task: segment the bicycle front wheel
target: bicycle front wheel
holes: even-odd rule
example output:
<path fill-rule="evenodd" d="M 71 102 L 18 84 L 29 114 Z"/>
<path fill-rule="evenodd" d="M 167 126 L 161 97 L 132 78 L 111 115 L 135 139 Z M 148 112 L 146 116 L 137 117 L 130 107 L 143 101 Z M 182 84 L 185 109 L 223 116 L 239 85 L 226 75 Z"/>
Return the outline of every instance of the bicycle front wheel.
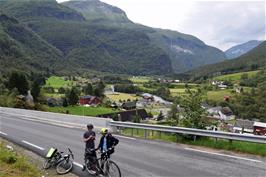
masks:
<path fill-rule="evenodd" d="M 110 161 L 106 163 L 106 170 L 108 177 L 121 177 L 121 172 L 119 167 L 116 163 L 111 160 L 108 160 Z"/>
<path fill-rule="evenodd" d="M 73 166 L 73 162 L 70 160 L 66 161 L 68 160 L 63 160 L 57 165 L 56 169 L 57 173 L 61 175 L 62 174 L 66 174 L 72 170 Z"/>

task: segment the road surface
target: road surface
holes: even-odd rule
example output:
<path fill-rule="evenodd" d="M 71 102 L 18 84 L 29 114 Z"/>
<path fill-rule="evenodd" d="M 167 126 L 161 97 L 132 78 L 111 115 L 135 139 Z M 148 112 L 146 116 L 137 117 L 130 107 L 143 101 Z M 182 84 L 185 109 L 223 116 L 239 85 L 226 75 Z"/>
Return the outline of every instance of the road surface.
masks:
<path fill-rule="evenodd" d="M 122 172 L 122 176 L 127 177 L 211 177 L 221 177 L 225 176 L 244 177 L 266 177 L 266 161 L 264 158 L 252 157 L 246 157 L 234 155 L 218 154 L 206 151 L 198 150 L 185 146 L 172 143 L 168 143 L 123 137 L 119 137 L 120 142 L 112 158 L 120 167 Z M 18 115 L 13 114 L 9 115 L 6 113 L 4 114 L 0 112 L 0 136 L 9 136 L 25 143 L 29 143 L 36 148 L 43 149 L 44 151 L 52 147 L 56 147 L 65 152 L 69 146 L 72 149 L 75 155 L 75 161 L 79 164 L 83 163 L 84 144 L 82 141 L 83 130 L 56 126 L 43 123 L 20 119 Z M 56 119 L 56 115 L 54 114 L 54 119 Z M 97 141 L 100 138 L 98 134 Z"/>

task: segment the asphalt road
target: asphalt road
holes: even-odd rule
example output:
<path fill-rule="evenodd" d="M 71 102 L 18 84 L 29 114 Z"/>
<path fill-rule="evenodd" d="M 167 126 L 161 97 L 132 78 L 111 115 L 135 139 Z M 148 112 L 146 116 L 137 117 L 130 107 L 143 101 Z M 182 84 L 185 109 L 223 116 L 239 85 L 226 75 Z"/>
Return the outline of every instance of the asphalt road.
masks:
<path fill-rule="evenodd" d="M 266 161 L 264 158 L 235 156 L 211 153 L 203 151 L 198 151 L 179 145 L 172 143 L 164 143 L 156 141 L 152 141 L 139 139 L 134 139 L 119 137 L 120 142 L 112 158 L 120 167 L 122 172 L 122 176 L 127 177 L 210 177 L 221 177 L 225 176 L 244 177 L 266 177 Z M 0 111 L 0 134 L 10 136 L 15 139 L 33 144 L 39 146 L 36 148 L 43 148 L 46 150 L 52 147 L 56 147 L 63 151 L 67 151 L 66 147 L 70 147 L 73 151 L 75 155 L 75 161 L 81 165 L 83 161 L 84 145 L 82 141 L 83 130 L 81 130 L 62 127 L 42 123 L 19 119 L 20 116 L 3 114 Z M 98 134 L 97 140 L 99 140 L 99 136 Z"/>

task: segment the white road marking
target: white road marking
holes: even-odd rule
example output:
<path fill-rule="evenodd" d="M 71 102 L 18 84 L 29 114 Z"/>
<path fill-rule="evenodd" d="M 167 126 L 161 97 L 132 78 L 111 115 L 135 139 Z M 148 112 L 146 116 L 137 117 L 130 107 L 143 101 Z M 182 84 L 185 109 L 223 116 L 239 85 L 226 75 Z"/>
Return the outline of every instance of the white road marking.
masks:
<path fill-rule="evenodd" d="M 22 142 L 36 148 L 43 151 L 44 149 L 44 148 L 36 145 L 28 142 L 24 140 Z"/>
<path fill-rule="evenodd" d="M 81 163 L 73 162 L 73 164 L 80 167 L 81 168 L 83 168 L 83 165 L 79 164 Z"/>
<path fill-rule="evenodd" d="M 3 132 L 0 131 L 0 134 L 7 136 L 7 134 Z"/>
<path fill-rule="evenodd" d="M 132 140 L 136 140 L 136 138 L 133 138 L 119 135 L 114 134 L 113 136 L 116 137 L 118 137 Z"/>
<path fill-rule="evenodd" d="M 252 159 L 241 157 L 229 155 L 217 153 L 205 151 L 191 148 L 186 148 L 184 149 L 198 152 L 210 154 L 220 156 L 228 157 L 242 160 L 250 161 L 255 162 L 261 163 L 263 162 L 258 160 Z"/>

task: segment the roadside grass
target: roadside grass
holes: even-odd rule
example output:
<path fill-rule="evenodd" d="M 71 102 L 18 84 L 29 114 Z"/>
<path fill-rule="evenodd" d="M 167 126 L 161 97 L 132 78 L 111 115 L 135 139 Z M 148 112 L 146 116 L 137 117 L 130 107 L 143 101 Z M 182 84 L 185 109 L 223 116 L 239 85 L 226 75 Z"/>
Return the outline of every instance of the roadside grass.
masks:
<path fill-rule="evenodd" d="M 130 99 L 131 101 L 141 98 L 137 96 L 134 94 L 120 93 L 116 93 L 114 94 L 107 94 L 106 97 L 113 101 L 118 102 L 120 100 L 126 100 Z"/>
<path fill-rule="evenodd" d="M 232 94 L 232 89 L 226 89 L 224 90 L 209 91 L 208 90 L 207 95 L 208 100 L 218 101 L 222 101 L 224 100 L 224 96 L 231 96 L 231 98 L 234 94 L 233 92 Z"/>
<path fill-rule="evenodd" d="M 202 137 L 198 138 L 195 142 L 191 138 L 187 138 L 190 136 L 182 136 L 181 134 L 169 133 L 147 130 L 146 134 L 147 139 L 158 140 L 160 140 L 168 142 L 173 142 L 185 144 L 194 145 L 218 149 L 228 150 L 238 152 L 251 154 L 258 155 L 266 157 L 266 145 L 264 144 L 246 142 L 238 141 L 232 141 L 231 144 L 228 140 L 218 139 L 217 138 L 217 142 L 214 138 Z M 141 129 L 138 129 L 124 128 L 121 133 L 127 136 L 132 136 L 132 131 L 133 133 L 133 137 L 145 138 L 145 130 Z"/>
<path fill-rule="evenodd" d="M 56 106 L 58 107 L 49 107 L 47 108 L 49 112 L 62 113 L 66 113 L 68 110 L 69 114 L 75 115 L 86 116 L 96 116 L 98 115 L 111 113 L 116 112 L 116 111 L 110 108 L 100 107 L 94 107 L 76 106 L 60 107 Z"/>
<path fill-rule="evenodd" d="M 221 80 L 226 81 L 224 80 L 229 81 L 238 81 L 240 80 L 242 75 L 244 74 L 248 74 L 249 77 L 251 77 L 255 75 L 260 71 L 258 70 L 255 71 L 243 72 L 238 73 L 230 74 L 219 76 L 212 78 L 215 80 Z"/>
<path fill-rule="evenodd" d="M 61 88 L 59 87 L 63 87 L 65 88 L 73 86 L 74 82 L 72 81 L 66 80 L 65 81 L 63 77 L 52 76 L 46 80 L 46 85 L 43 87 L 52 87 L 56 89 Z"/>
<path fill-rule="evenodd" d="M 37 167 L 34 166 L 27 161 L 26 157 L 22 156 L 19 155 L 14 152 L 12 152 L 9 150 L 5 148 L 5 144 L 1 142 L 0 145 L 0 177 L 38 177 L 42 176 L 41 172 L 39 171 Z"/>

